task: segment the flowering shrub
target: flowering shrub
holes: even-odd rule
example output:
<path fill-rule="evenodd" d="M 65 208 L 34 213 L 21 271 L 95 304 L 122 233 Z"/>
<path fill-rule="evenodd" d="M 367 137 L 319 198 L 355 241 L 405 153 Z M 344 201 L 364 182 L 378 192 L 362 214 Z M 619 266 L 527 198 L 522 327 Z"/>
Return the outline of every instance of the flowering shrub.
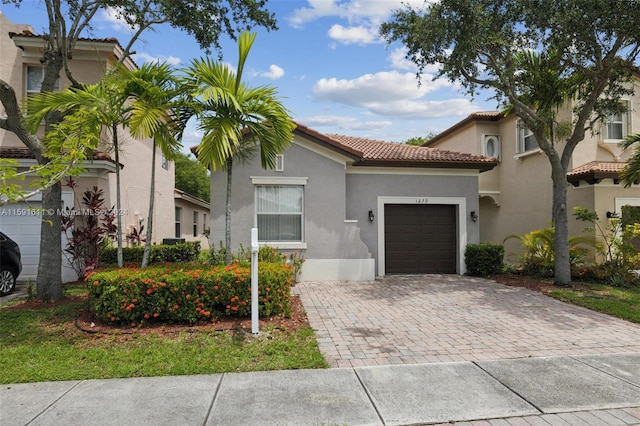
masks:
<path fill-rule="evenodd" d="M 250 267 L 237 265 L 207 267 L 197 264 L 166 264 L 164 265 L 153 265 L 144 269 L 126 268 L 97 271 L 89 275 L 86 279 L 90 297 L 89 302 L 90 308 L 97 317 L 105 321 L 135 325 L 149 321 L 192 323 L 214 320 L 221 315 L 244 317 L 249 316 L 251 311 L 251 284 Z M 289 265 L 279 264 L 261 263 L 259 270 L 259 315 L 265 317 L 281 314 L 290 315 L 291 311 L 290 291 L 292 274 Z"/>

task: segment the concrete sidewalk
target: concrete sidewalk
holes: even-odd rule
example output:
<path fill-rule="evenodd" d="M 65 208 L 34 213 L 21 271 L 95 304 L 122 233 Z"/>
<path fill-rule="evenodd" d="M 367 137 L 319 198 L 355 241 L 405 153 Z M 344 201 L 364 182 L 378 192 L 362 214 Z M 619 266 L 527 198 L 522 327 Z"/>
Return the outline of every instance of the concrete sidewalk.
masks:
<path fill-rule="evenodd" d="M 504 360 L 377 366 L 315 370 L 297 370 L 207 375 L 54 382 L 0 385 L 0 424 L 4 426 L 25 425 L 302 425 L 404 425 L 450 423 L 462 425 L 613 425 L 640 424 L 640 353 L 528 358 Z"/>

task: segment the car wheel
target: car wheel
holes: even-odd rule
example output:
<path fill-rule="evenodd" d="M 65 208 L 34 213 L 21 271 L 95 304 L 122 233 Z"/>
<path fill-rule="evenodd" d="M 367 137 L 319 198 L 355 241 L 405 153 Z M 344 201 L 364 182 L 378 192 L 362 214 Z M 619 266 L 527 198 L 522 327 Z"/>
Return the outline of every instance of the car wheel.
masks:
<path fill-rule="evenodd" d="M 16 276 L 13 271 L 8 268 L 4 267 L 0 271 L 0 296 L 4 296 L 10 294 L 14 291 L 16 282 Z"/>

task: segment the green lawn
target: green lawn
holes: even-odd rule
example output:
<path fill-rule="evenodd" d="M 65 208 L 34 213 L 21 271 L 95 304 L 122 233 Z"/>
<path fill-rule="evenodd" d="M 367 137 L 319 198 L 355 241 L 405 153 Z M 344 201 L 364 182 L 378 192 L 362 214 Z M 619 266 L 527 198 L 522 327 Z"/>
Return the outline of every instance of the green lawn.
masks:
<path fill-rule="evenodd" d="M 584 285 L 585 289 L 556 289 L 550 292 L 549 295 L 560 300 L 601 312 L 636 323 L 640 323 L 640 288 L 622 288 L 599 284 L 593 284 L 589 283 Z"/>
<path fill-rule="evenodd" d="M 4 360 L 0 373 L 0 383 L 10 383 L 125 377 L 203 374 L 284 369 L 327 368 L 328 364 L 319 351 L 313 330 L 307 327 L 294 332 L 288 332 L 276 328 L 262 329 L 257 336 L 241 331 L 205 331 L 192 332 L 184 331 L 168 336 L 162 336 L 157 333 L 145 335 L 133 333 L 123 336 L 104 334 L 88 334 L 78 329 L 72 324 L 84 302 L 34 309 L 11 309 L 12 305 L 19 302 L 12 302 L 0 306 L 0 359 Z M 72 289 L 75 294 L 84 290 Z"/>

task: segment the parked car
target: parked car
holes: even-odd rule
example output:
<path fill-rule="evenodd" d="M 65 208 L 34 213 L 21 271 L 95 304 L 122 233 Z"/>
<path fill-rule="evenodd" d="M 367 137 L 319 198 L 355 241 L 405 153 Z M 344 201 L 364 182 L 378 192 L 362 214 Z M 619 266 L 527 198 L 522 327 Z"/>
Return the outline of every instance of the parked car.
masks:
<path fill-rule="evenodd" d="M 18 244 L 11 239 L 6 235 L 0 231 L 0 296 L 4 296 L 10 294 L 14 291 L 17 279 L 22 269 L 21 256 L 20 250 Z"/>

